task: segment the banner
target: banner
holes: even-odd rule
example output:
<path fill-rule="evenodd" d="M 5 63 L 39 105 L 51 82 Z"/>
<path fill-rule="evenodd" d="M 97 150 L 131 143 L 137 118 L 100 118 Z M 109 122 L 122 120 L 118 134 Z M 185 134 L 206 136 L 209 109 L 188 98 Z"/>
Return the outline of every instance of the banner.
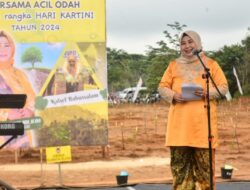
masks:
<path fill-rule="evenodd" d="M 25 126 L 25 134 L 9 144 L 8 146 L 13 148 L 30 146 L 37 147 L 72 145 L 74 146 L 89 145 L 103 145 L 107 144 L 107 126 L 108 114 L 107 91 L 107 78 L 105 4 L 105 0 L 28 0 L 2 0 L 0 3 L 0 46 L 3 47 L 0 51 L 0 88 L 1 94 L 27 94 L 27 100 L 23 109 L 0 109 L 0 120 L 4 122 L 12 121 L 23 122 Z M 0 137 L 0 143 L 4 141 L 8 138 Z"/>

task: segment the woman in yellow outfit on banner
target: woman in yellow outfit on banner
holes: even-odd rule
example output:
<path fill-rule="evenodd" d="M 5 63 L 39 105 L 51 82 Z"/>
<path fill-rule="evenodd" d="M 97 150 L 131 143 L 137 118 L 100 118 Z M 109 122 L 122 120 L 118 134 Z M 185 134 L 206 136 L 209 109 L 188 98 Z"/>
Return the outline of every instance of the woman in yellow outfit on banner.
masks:
<path fill-rule="evenodd" d="M 206 80 L 202 76 L 205 72 L 197 56 L 193 55 L 193 50 L 202 50 L 200 37 L 195 31 L 186 31 L 181 34 L 180 39 L 180 49 L 181 53 L 180 57 L 170 63 L 161 80 L 159 86 L 159 92 L 162 97 L 171 104 L 168 116 L 167 130 L 166 135 L 166 146 L 170 146 L 171 158 L 171 167 L 173 178 L 173 190 L 209 190 L 209 165 L 208 132 L 207 108 L 205 108 L 206 86 Z M 228 90 L 228 84 L 223 72 L 217 63 L 217 62 L 208 57 L 201 51 L 200 56 L 205 65 L 210 69 L 211 76 L 222 94 L 225 95 Z M 219 95 L 210 81 L 210 90 L 211 124 L 213 157 L 213 171 L 215 167 L 214 158 L 215 149 L 218 144 L 218 139 L 216 123 L 216 104 L 215 99 L 219 97 Z M 186 85 L 200 86 L 200 89 L 194 92 L 196 99 L 190 100 L 192 99 L 187 100 L 182 93 L 182 88 Z"/>
<path fill-rule="evenodd" d="M 14 67 L 15 44 L 14 41 L 9 34 L 2 30 L 0 30 L 0 94 L 27 94 L 27 99 L 24 108 L 20 109 L 0 109 L 0 121 L 13 120 L 22 118 L 26 118 L 34 116 L 34 108 L 35 94 L 29 81 L 27 77 L 24 72 Z"/>
<path fill-rule="evenodd" d="M 66 85 L 66 93 L 74 92 L 78 91 L 83 90 L 83 81 L 81 77 L 80 76 L 80 68 L 77 58 L 77 56 L 73 54 L 69 54 L 67 58 L 67 62 L 65 71 Z"/>

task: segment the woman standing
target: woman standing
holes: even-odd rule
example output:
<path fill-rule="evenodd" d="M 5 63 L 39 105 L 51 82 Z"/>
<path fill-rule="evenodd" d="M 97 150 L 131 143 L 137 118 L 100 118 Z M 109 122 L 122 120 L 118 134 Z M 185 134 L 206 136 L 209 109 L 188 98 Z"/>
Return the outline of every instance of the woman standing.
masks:
<path fill-rule="evenodd" d="M 204 69 L 199 60 L 193 53 L 194 50 L 202 50 L 200 37 L 195 31 L 186 31 L 181 34 L 180 39 L 180 46 L 181 56 L 170 63 L 163 76 L 159 85 L 159 92 L 162 97 L 171 104 L 168 116 L 168 120 L 166 138 L 166 146 L 170 146 L 171 158 L 171 167 L 173 178 L 173 190 L 209 190 L 209 161 L 208 138 L 207 109 L 204 107 L 206 94 L 206 80 L 201 77 L 205 73 Z M 201 51 L 200 56 L 204 63 L 210 70 L 211 75 L 222 94 L 225 95 L 228 90 L 228 84 L 223 72 L 217 63 L 202 52 Z M 214 99 L 220 96 L 210 81 L 210 90 L 209 95 L 211 100 L 210 104 L 211 120 L 211 132 L 213 137 L 212 141 L 213 155 L 213 171 L 214 169 L 214 153 L 218 143 L 218 139 L 216 123 L 216 107 Z M 185 99 L 182 93 L 182 87 L 186 85 L 201 86 L 200 90 L 195 91 L 195 100 L 189 100 Z"/>

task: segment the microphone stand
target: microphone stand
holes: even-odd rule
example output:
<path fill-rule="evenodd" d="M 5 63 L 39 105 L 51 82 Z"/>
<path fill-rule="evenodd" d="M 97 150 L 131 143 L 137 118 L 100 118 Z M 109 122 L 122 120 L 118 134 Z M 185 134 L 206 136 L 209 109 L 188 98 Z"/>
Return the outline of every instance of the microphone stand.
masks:
<path fill-rule="evenodd" d="M 209 153 L 209 157 L 210 175 L 210 190 L 212 190 L 214 189 L 213 174 L 212 157 L 212 153 L 213 155 L 212 148 L 212 143 L 213 137 L 211 133 L 211 125 L 210 108 L 210 104 L 209 87 L 209 79 L 211 80 L 213 84 L 216 89 L 216 90 L 219 94 L 222 99 L 223 97 L 223 96 L 219 90 L 212 77 L 211 78 L 210 69 L 206 67 L 199 54 L 202 51 L 195 51 L 193 54 L 197 56 L 204 69 L 205 72 L 206 73 L 202 75 L 202 78 L 206 79 L 206 86 L 207 90 L 206 97 L 207 104 L 205 106 L 207 109 L 208 127 L 208 135 Z"/>

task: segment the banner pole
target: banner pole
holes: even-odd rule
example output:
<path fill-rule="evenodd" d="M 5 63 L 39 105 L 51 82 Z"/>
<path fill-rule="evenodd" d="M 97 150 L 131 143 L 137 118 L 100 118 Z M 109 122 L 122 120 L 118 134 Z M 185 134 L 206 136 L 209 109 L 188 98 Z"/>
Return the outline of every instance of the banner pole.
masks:
<path fill-rule="evenodd" d="M 41 186 L 45 185 L 44 184 L 44 177 L 43 164 L 43 150 L 44 149 L 40 148 L 40 163 L 41 177 Z"/>
<path fill-rule="evenodd" d="M 59 182 L 60 186 L 63 186 L 63 182 L 61 168 L 61 163 L 58 163 L 59 177 Z"/>

